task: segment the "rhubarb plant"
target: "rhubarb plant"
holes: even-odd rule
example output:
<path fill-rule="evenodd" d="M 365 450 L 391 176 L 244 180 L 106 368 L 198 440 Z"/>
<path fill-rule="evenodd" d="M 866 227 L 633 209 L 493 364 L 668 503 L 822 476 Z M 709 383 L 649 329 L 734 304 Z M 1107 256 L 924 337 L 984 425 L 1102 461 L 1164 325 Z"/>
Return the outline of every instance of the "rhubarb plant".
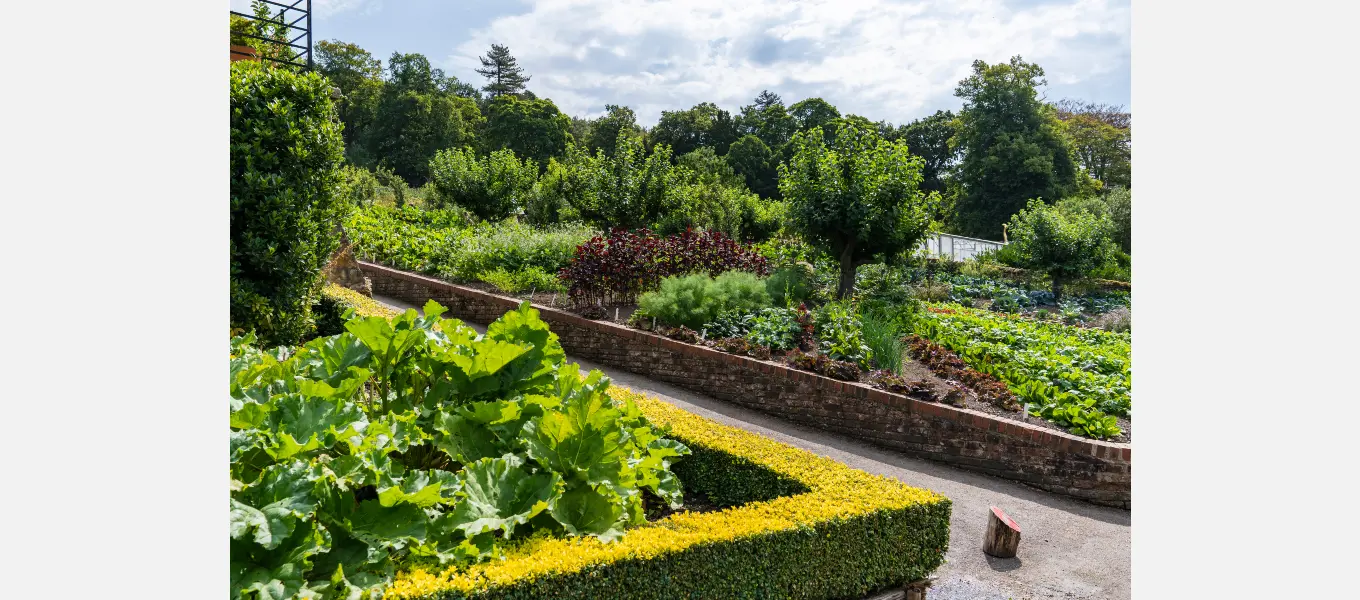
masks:
<path fill-rule="evenodd" d="M 413 309 L 394 319 L 348 317 L 345 333 L 294 347 L 258 349 L 251 337 L 232 338 L 230 366 L 230 592 L 232 598 L 352 598 L 379 593 L 402 565 L 418 562 L 455 566 L 496 557 L 508 542 L 539 532 L 614 540 L 645 520 L 644 493 L 679 508 L 683 492 L 669 466 L 690 451 L 650 424 L 632 404 L 617 405 L 604 393 L 611 382 L 598 371 L 581 373 L 578 365 L 567 363 L 558 339 L 527 303 L 496 320 L 483 335 L 454 319 L 440 319 L 444 309 L 431 301 L 420 317 Z"/>

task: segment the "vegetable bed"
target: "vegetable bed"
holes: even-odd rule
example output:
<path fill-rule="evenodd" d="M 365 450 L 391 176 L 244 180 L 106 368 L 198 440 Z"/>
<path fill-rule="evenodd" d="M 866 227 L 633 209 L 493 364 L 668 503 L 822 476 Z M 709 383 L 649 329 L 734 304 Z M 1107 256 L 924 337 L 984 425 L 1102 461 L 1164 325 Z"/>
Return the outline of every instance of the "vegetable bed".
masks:
<path fill-rule="evenodd" d="M 1131 418 L 1131 387 L 1130 334 L 1079 327 L 951 305 L 930 305 L 915 325 L 916 333 L 954 351 L 973 369 L 996 376 L 1028 406 L 1029 412 L 1069 428 L 1074 434 L 1097 438 L 1108 438 L 1123 434 L 1117 418 Z"/>

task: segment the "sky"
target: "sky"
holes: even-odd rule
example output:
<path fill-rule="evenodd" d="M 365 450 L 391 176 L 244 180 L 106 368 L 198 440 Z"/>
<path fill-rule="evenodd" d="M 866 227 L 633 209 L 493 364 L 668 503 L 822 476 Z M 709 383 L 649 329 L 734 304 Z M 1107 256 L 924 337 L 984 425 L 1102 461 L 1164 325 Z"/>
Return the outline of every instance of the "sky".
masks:
<path fill-rule="evenodd" d="M 708 101 L 734 113 L 767 88 L 788 103 L 819 96 L 843 112 L 900 124 L 943 110 L 957 110 L 962 103 L 952 92 L 977 59 L 993 64 L 1017 55 L 1044 68 L 1048 84 L 1040 93 L 1051 101 L 1067 98 L 1125 106 L 1130 109 L 1130 0 L 802 0 L 512 0 L 496 2 L 433 0 L 315 0 L 314 39 L 353 42 L 384 61 L 395 51 L 422 53 L 446 73 L 481 87 L 485 81 L 473 71 L 492 43 L 507 45 L 531 79 L 527 87 L 538 96 L 549 98 L 566 114 L 579 117 L 601 116 L 607 103 L 631 106 L 643 126 L 653 126 L 663 110 L 680 110 Z M 229 0 L 234 9 L 249 13 L 248 0 Z"/>

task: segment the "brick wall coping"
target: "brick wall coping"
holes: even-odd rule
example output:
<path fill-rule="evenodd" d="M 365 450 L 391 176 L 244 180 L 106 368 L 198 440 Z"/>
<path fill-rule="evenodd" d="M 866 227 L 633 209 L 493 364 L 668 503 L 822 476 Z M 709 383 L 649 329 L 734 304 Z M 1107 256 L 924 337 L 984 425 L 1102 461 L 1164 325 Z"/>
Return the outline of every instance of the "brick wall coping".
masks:
<path fill-rule="evenodd" d="M 1131 463 L 1131 444 L 1102 441 L 1085 438 L 1061 431 L 1048 429 L 970 409 L 919 400 L 856 382 L 840 381 L 811 372 L 799 370 L 780 363 L 727 353 L 703 346 L 691 344 L 607 321 L 592 320 L 564 310 L 532 304 L 546 322 L 562 322 L 602 332 L 624 339 L 632 339 L 682 354 L 707 358 L 741 366 L 767 374 L 808 383 L 816 387 L 881 404 L 904 409 L 909 413 L 950 420 L 965 425 L 1030 441 L 1065 453 L 1089 455 L 1104 460 Z M 518 307 L 522 300 L 475 289 L 365 261 L 358 261 L 363 269 L 503 306 L 508 310 Z"/>

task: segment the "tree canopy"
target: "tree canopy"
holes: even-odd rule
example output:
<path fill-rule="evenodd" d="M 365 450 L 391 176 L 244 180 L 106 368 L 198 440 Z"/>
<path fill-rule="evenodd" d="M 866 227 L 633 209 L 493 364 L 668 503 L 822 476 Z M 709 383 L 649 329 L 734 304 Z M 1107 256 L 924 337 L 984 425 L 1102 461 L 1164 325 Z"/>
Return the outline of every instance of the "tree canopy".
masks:
<path fill-rule="evenodd" d="M 799 133 L 793 138 L 794 151 L 789 163 L 779 165 L 779 188 L 787 202 L 792 224 L 811 241 L 836 257 L 841 265 L 837 297 L 844 298 L 853 293 L 857 266 L 871 262 L 878 256 L 891 260 L 901 253 L 915 248 L 927 232 L 935 198 L 919 190 L 923 162 L 920 157 L 912 156 L 904 142 L 890 142 L 881 138 L 874 127 L 850 120 L 841 126 L 832 144 L 826 144 L 820 127 Z"/>
<path fill-rule="evenodd" d="M 1003 224 L 1031 199 L 1040 198 L 1050 202 L 1081 191 L 1084 175 L 1075 163 L 1054 111 L 1039 100 L 1036 88 L 1045 84 L 1043 69 L 1016 56 L 1008 62 L 991 65 L 979 60 L 972 63 L 973 73 L 959 83 L 954 94 L 965 101 L 956 125 L 955 146 L 963 155 L 959 170 L 962 191 L 955 204 L 957 223 L 963 234 L 992 239 L 1001 239 Z"/>
<path fill-rule="evenodd" d="M 1060 300 L 1064 283 L 1087 275 L 1105 264 L 1113 246 L 1110 238 L 1111 222 L 1085 211 L 1067 212 L 1033 199 L 1024 210 L 1012 217 L 1009 226 L 1011 242 L 1007 249 L 1019 257 L 1022 266 L 1044 272 L 1050 275 L 1055 302 Z"/>
<path fill-rule="evenodd" d="M 1073 149 L 1076 160 L 1091 177 L 1102 182 L 1106 188 L 1119 187 L 1128 188 L 1131 184 L 1131 117 L 1122 107 L 1068 100 L 1055 103 L 1056 116 L 1065 125 L 1064 132 Z"/>
<path fill-rule="evenodd" d="M 587 133 L 577 141 L 584 141 L 587 149 L 592 153 L 602 150 L 608 155 L 612 156 L 620 136 L 636 137 L 642 135 L 642 131 L 636 122 L 636 116 L 633 110 L 625 106 L 609 104 L 606 108 L 607 114 L 589 123 Z"/>
<path fill-rule="evenodd" d="M 743 177 L 747 187 L 763 198 L 779 198 L 777 166 L 780 162 L 772 150 L 756 136 L 747 134 L 730 146 L 725 159 L 735 172 Z"/>
<path fill-rule="evenodd" d="M 711 147 L 719 155 L 725 155 L 729 145 L 738 138 L 737 127 L 733 117 L 730 113 L 706 101 L 687 110 L 671 111 L 663 111 L 657 125 L 648 133 L 648 146 L 667 145 L 678 155 L 684 155 L 700 147 Z"/>
<path fill-rule="evenodd" d="M 484 151 L 488 152 L 503 148 L 513 150 L 517 156 L 534 160 L 539 165 L 547 164 L 549 158 L 562 155 L 570 138 L 570 119 L 549 99 L 525 100 L 512 95 L 502 95 L 491 100 L 486 107 L 486 124 L 483 142 Z"/>
<path fill-rule="evenodd" d="M 752 104 L 743 107 L 740 114 L 738 131 L 742 134 L 751 134 L 759 138 L 768 146 L 777 152 L 787 144 L 798 129 L 798 121 L 789 114 L 780 96 L 765 89 L 757 96 Z M 806 106 L 811 110 L 815 103 Z"/>

